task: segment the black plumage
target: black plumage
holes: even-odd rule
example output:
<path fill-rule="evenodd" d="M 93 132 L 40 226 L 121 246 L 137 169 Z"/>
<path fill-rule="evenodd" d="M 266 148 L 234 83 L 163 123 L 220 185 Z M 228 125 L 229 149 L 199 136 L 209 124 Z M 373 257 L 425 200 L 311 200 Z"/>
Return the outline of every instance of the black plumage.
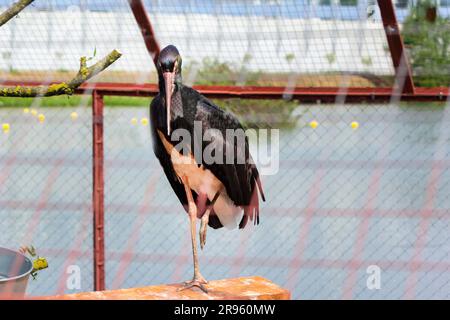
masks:
<path fill-rule="evenodd" d="M 211 128 L 220 130 L 225 138 L 227 129 L 243 129 L 242 125 L 234 115 L 221 109 L 195 90 L 182 84 L 177 87 L 175 94 L 180 93 L 182 104 L 174 104 L 173 111 L 175 117 L 171 122 L 171 127 L 175 130 L 181 128 L 186 129 L 194 137 L 194 121 L 201 121 L 203 132 Z M 242 164 L 233 163 L 211 164 L 201 161 L 201 165 L 212 172 L 225 186 L 227 193 L 235 205 L 244 207 L 244 214 L 238 227 L 243 228 L 250 217 L 255 223 L 259 223 L 259 205 L 251 204 L 252 196 L 254 201 L 258 201 L 256 190 L 259 176 L 256 166 L 250 162 L 250 157 L 248 146 L 248 140 L 245 145 L 246 162 Z M 175 174 L 170 157 L 163 145 L 156 131 L 158 129 L 165 134 L 167 140 L 171 141 L 166 132 L 166 115 L 163 98 L 160 94 L 153 99 L 150 109 L 150 118 L 152 122 L 152 132 L 154 152 L 163 168 L 168 180 L 181 203 L 186 207 L 187 200 L 183 185 Z M 219 228 L 223 225 L 216 218 L 212 211 L 209 225 L 214 228 Z M 210 142 L 201 140 L 202 150 L 210 143 L 215 143 L 215 141 Z M 194 139 L 191 139 L 191 150 L 194 150 Z M 224 163 L 226 159 L 226 146 L 224 146 Z M 194 199 L 197 200 L 197 193 L 193 190 Z M 205 212 L 203 211 L 198 213 L 199 218 Z M 233 152 L 236 160 L 237 152 Z M 261 196 L 265 199 L 261 188 Z"/>

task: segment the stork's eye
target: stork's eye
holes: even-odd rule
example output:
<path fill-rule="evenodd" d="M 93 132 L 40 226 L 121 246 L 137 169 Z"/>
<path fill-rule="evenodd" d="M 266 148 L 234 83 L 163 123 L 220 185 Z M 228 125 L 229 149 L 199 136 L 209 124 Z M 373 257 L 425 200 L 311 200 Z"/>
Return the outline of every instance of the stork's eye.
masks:
<path fill-rule="evenodd" d="M 174 69 L 174 62 L 175 61 L 167 59 L 169 60 L 163 60 L 161 63 L 161 67 L 164 72 L 172 72 Z"/>

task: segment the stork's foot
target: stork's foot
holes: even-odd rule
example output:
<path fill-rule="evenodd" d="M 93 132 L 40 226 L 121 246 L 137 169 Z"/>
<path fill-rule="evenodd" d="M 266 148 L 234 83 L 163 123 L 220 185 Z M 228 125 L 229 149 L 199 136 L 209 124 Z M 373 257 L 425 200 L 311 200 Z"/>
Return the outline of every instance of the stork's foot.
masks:
<path fill-rule="evenodd" d="M 183 287 L 179 288 L 178 291 L 181 291 L 195 287 L 197 287 L 201 289 L 204 293 L 208 293 L 208 291 L 205 285 L 209 283 L 208 282 L 203 276 L 199 275 L 198 276 L 194 276 L 194 277 L 192 280 L 184 282 Z"/>
<path fill-rule="evenodd" d="M 178 291 L 181 291 L 193 288 L 193 287 L 197 287 L 203 291 L 203 292 L 207 294 L 208 292 L 207 288 L 205 287 L 204 283 L 201 282 L 197 280 L 190 280 L 192 281 L 187 281 L 182 288 L 179 288 Z"/>

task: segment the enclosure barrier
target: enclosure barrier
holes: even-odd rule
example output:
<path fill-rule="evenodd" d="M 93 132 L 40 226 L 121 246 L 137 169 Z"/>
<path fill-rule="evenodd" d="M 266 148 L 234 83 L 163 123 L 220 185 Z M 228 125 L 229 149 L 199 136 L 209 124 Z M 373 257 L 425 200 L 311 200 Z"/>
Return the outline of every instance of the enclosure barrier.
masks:
<path fill-rule="evenodd" d="M 331 119 L 320 110 L 310 111 L 310 120 L 318 120 L 312 127 L 319 126 L 311 132 L 322 132 L 322 135 L 312 133 L 310 140 L 301 141 L 310 153 L 304 158 L 293 156 L 297 147 L 294 143 L 298 138 L 294 136 L 286 145 L 281 165 L 289 171 L 287 175 L 292 178 L 291 169 L 302 182 L 294 187 L 302 192 L 302 199 L 294 200 L 301 195 L 288 194 L 284 198 L 276 199 L 276 193 L 289 188 L 271 180 L 275 195 L 272 199 L 278 207 L 266 213 L 273 216 L 272 222 L 281 236 L 288 225 L 298 226 L 291 248 L 293 255 L 292 259 L 284 257 L 280 258 L 264 257 L 249 258 L 245 256 L 247 247 L 237 248 L 232 260 L 219 254 L 208 261 L 212 263 L 211 268 L 221 268 L 228 263 L 233 266 L 233 272 L 238 272 L 244 263 L 248 263 L 252 272 L 256 265 L 263 269 L 280 270 L 278 277 L 288 284 L 309 270 L 324 268 L 328 270 L 343 270 L 344 277 L 336 272 L 336 278 L 342 278 L 342 294 L 338 297 L 351 298 L 358 294 L 355 290 L 355 284 L 366 275 L 361 271 L 367 264 L 378 265 L 382 269 L 392 269 L 404 274 L 405 292 L 402 296 L 408 298 L 416 297 L 420 287 L 418 277 L 429 272 L 435 275 L 428 283 L 438 295 L 443 296 L 448 284 L 446 276 L 450 267 L 448 261 L 442 258 L 436 251 L 442 252 L 442 243 L 437 240 L 436 233 L 442 236 L 448 225 L 448 211 L 443 194 L 448 185 L 447 179 L 449 163 L 445 149 L 448 119 L 448 112 L 444 111 L 438 116 L 443 119 L 439 126 L 432 128 L 438 131 L 438 138 L 426 136 L 429 131 L 423 129 L 424 135 L 417 138 L 409 131 L 395 140 L 395 132 L 388 125 L 396 122 L 401 111 L 395 111 L 391 113 L 380 106 L 383 112 L 377 110 L 364 118 L 377 130 L 377 126 L 385 125 L 384 130 L 375 131 L 386 136 L 370 138 L 355 135 L 347 137 L 347 141 L 360 142 L 364 145 L 360 150 L 365 151 L 366 145 L 379 144 L 383 146 L 372 154 L 368 151 L 368 156 L 358 157 L 349 146 L 339 149 L 332 140 L 328 143 L 322 142 L 326 134 L 320 130 L 322 122 L 331 121 L 342 114 L 330 115 Z M 359 102 L 393 104 L 399 101 L 428 102 L 447 102 L 449 98 L 449 88 L 434 86 L 429 88 L 414 86 L 414 76 L 402 38 L 392 1 L 380 1 L 378 5 L 381 21 L 384 38 L 373 40 L 380 42 L 385 40 L 391 64 L 386 69 L 392 68 L 392 85 L 369 86 L 350 85 L 343 80 L 339 86 L 301 86 L 289 84 L 289 78 L 286 85 L 268 84 L 248 84 L 252 81 L 232 84 L 213 84 L 193 83 L 194 87 L 207 97 L 221 99 L 227 98 L 293 100 L 303 103 L 315 103 L 318 109 L 321 103 L 335 103 L 337 108 L 346 102 L 346 116 L 360 115 L 360 110 L 350 104 Z M 109 96 L 150 97 L 157 94 L 158 88 L 153 78 L 151 85 L 146 77 L 142 80 L 139 75 L 134 83 L 102 79 L 96 83 L 85 83 L 74 94 L 92 97 L 92 116 L 90 121 L 92 128 L 92 206 L 87 209 L 92 214 L 93 260 L 93 290 L 105 290 L 108 275 L 105 271 L 108 261 L 108 255 L 105 251 L 105 226 L 108 222 L 108 215 L 105 219 L 105 194 L 105 165 L 105 151 L 104 130 L 109 129 L 105 123 L 104 97 Z M 151 261 L 157 263 L 174 259 L 177 264 L 189 264 L 190 255 L 184 254 L 173 257 L 162 250 L 153 254 L 130 252 L 139 243 L 134 232 L 142 221 L 142 214 L 148 210 L 151 204 L 144 204 L 136 205 L 123 205 L 123 211 L 138 211 L 136 220 L 131 225 L 124 251 L 109 252 L 109 257 L 119 261 L 113 265 L 118 279 L 110 280 L 114 290 L 121 285 L 129 266 L 133 263 L 138 264 Z M 163 17 L 168 14 L 152 2 L 152 8 L 160 9 L 162 14 L 149 19 L 153 13 L 149 7 L 145 13 L 143 1 L 132 0 L 124 5 L 129 5 L 138 25 L 151 61 L 157 56 L 160 46 L 158 40 L 158 31 L 162 32 L 170 26 Z M 307 250 L 328 248 L 320 242 L 307 246 L 308 235 L 312 236 L 314 223 L 326 228 L 328 219 L 335 219 L 336 223 L 347 231 L 354 239 L 342 239 L 329 228 L 324 232 L 331 243 L 336 236 L 343 243 L 352 242 L 347 249 L 339 247 L 341 256 L 334 256 L 335 251 L 328 252 L 325 256 L 315 257 Z M 375 221 L 375 228 L 391 228 L 393 239 L 398 233 L 406 238 L 398 240 L 400 246 L 409 246 L 404 251 L 392 250 L 393 259 L 365 257 L 364 247 L 374 241 L 369 231 L 370 224 Z M 384 192 L 396 192 L 406 187 L 393 181 L 385 182 L 384 172 L 396 170 L 405 180 L 412 179 L 407 191 L 413 194 L 411 203 L 389 207 L 378 208 L 375 199 Z M 418 152 L 413 160 L 398 159 L 395 149 L 400 143 L 410 142 L 414 137 L 419 143 L 427 137 L 436 144 L 436 153 L 423 153 Z M 353 194 L 351 190 L 339 190 L 343 180 L 348 181 L 354 178 L 349 172 L 356 168 L 362 170 L 368 179 L 361 179 L 361 183 L 367 183 L 367 194 Z M 35 86 L 43 84 L 32 76 L 22 79 L 6 79 L 2 84 L 10 86 Z M 330 194 L 330 209 L 320 204 L 321 192 L 325 189 L 335 194 L 346 191 L 349 199 L 335 199 Z M 50 190 L 63 160 L 55 158 L 54 166 L 46 177 L 44 190 Z M 29 160 L 14 155 L 7 158 L 0 178 L 9 177 L 11 164 L 18 158 L 25 163 Z M 36 202 L 38 207 L 31 221 L 38 221 L 48 199 L 44 191 L 42 197 Z M 417 222 L 417 226 L 411 226 L 411 234 L 417 234 L 417 239 L 410 239 L 410 234 L 404 234 L 404 225 L 397 221 L 411 219 Z M 84 257 L 82 251 L 75 247 L 84 241 L 78 240 L 68 255 L 72 262 L 76 257 Z M 231 28 L 227 19 L 231 19 L 225 11 L 219 21 L 219 27 Z M 294 216 L 302 219 L 302 223 L 290 220 L 285 224 L 276 225 L 275 221 Z M 164 213 L 181 210 L 174 205 L 162 205 L 160 209 Z M 415 192 L 417 179 L 424 183 L 423 192 L 419 196 Z M 231 55 L 241 47 L 222 47 L 221 51 Z M 426 113 L 423 119 L 425 125 L 436 120 L 434 115 Z M 306 16 L 304 29 L 308 32 L 315 22 Z M 337 280 L 330 275 L 321 285 L 322 289 Z M 20 204 L 13 201 L 5 201 L 9 208 L 20 208 Z M 149 164 L 136 160 L 130 165 L 142 168 Z M 263 245 L 253 240 L 252 244 L 258 248 L 272 245 L 261 240 Z M 408 127 L 423 125 L 413 121 L 400 125 Z M 422 206 L 416 205 L 414 201 L 421 197 L 425 198 Z M 348 132 L 341 126 L 339 130 L 327 128 L 335 133 Z M 282 13 L 279 18 L 288 25 L 290 17 L 285 17 Z M 257 47 L 259 40 L 248 38 L 248 42 Z M 337 8 L 343 15 L 349 9 L 345 6 Z M 356 228 L 346 229 L 342 221 L 347 222 Z M 179 276 L 183 272 L 176 268 L 170 271 Z M 217 11 L 228 9 L 227 4 L 221 4 Z M 55 40 L 49 32 L 48 47 Z M 321 143 L 325 144 L 323 150 L 313 151 Z M 291 207 L 283 207 L 283 200 L 290 201 Z M 194 34 L 201 34 L 195 24 L 192 28 Z M 251 237 L 245 233 L 241 239 L 243 243 Z M 175 10 L 181 2 L 172 1 L 176 4 L 168 9 Z M 376 56 L 372 59 L 383 62 L 385 57 Z M 278 65 L 279 60 L 265 62 L 271 65 Z M 428 240 L 436 249 L 425 247 Z M 51 253 L 57 255 L 62 249 L 56 248 Z M 186 8 L 182 15 L 194 14 Z M 277 21 L 276 28 L 283 28 L 284 24 Z M 26 233 L 32 233 L 36 227 L 29 227 Z M 129 218 L 125 217 L 118 223 L 127 223 Z M 16 71 L 13 66 L 9 73 L 15 76 Z M 195 49 L 195 44 L 186 44 L 188 48 Z M 227 44 L 229 40 L 225 38 L 218 42 Z M 86 37 L 91 36 L 87 30 L 82 32 Z M 316 217 L 323 218 L 324 222 L 316 222 Z M 244 75 L 254 72 L 242 69 Z M 300 166 L 305 172 L 294 171 Z M 62 280 L 57 285 L 59 289 L 63 287 Z M 167 197 L 167 193 L 160 192 L 161 197 Z M 389 195 L 384 195 L 383 200 L 389 200 Z M 360 209 L 355 203 L 363 202 Z M 260 54 L 264 60 L 264 47 Z M 303 286 L 312 287 L 312 283 L 307 283 Z M 126 157 L 117 162 L 127 162 Z M 425 254 L 434 259 L 424 259 Z M 159 27 L 155 28 L 155 20 L 159 23 Z M 403 153 L 409 153 L 410 149 L 404 149 Z M 147 185 L 156 184 L 153 179 Z M 430 173 L 421 171 L 430 168 Z M 351 159 L 346 158 L 345 154 L 350 154 Z M 330 69 L 336 68 L 330 62 Z M 388 146 L 394 150 L 391 155 Z M 164 273 L 166 269 L 162 268 L 159 272 Z M 318 25 L 327 29 L 328 25 Z M 274 252 L 284 249 L 274 248 Z M 55 207 L 60 211 L 66 208 Z M 21 16 L 15 23 L 20 23 Z M 337 35 L 343 30 L 336 30 Z M 353 222 L 359 217 L 361 221 Z M 329 61 L 334 59 L 330 54 Z M 332 170 L 340 170 L 338 174 Z M 144 202 L 148 200 L 144 194 Z M 92 17 L 99 13 L 93 12 Z M 291 66 L 288 60 L 285 64 Z M 372 252 L 377 253 L 377 247 Z M 321 14 L 326 15 L 325 9 Z M 3 58 L 7 61 L 6 53 Z M 237 17 L 235 23 L 240 22 Z M 336 185 L 335 189 L 329 185 Z M 368 39 L 374 36 L 369 34 Z M 419 178 L 414 176 L 420 173 Z M 387 223 L 396 220 L 393 224 Z"/>

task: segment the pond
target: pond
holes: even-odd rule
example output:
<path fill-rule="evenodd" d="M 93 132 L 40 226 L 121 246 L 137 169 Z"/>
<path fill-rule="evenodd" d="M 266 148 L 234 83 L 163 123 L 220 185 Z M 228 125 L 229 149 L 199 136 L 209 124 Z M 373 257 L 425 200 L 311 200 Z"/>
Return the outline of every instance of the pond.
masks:
<path fill-rule="evenodd" d="M 450 112 L 442 105 L 360 105 L 301 105 L 298 109 L 299 120 L 295 128 L 280 130 L 278 173 L 262 177 L 267 202 L 261 204 L 261 224 L 244 230 L 209 230 L 206 247 L 200 254 L 200 265 L 203 275 L 208 279 L 254 275 L 263 276 L 291 290 L 294 298 L 309 299 L 326 298 L 447 298 L 450 291 L 450 243 L 449 238 L 450 188 Z M 92 173 L 91 110 L 81 108 L 39 108 L 37 112 L 46 115 L 42 124 L 36 117 L 19 109 L 0 109 L 1 122 L 10 124 L 9 133 L 0 133 L 0 245 L 12 248 L 32 244 L 49 262 L 49 268 L 40 273 L 35 281 L 29 281 L 28 294 L 36 295 L 92 290 Z M 188 220 L 152 152 L 149 127 L 140 120 L 149 116 L 145 108 L 110 107 L 105 109 L 105 176 L 106 280 L 108 289 L 179 282 L 193 276 Z M 379 267 L 382 287 L 373 290 L 367 286 L 369 266 Z M 78 271 L 82 277 L 78 286 L 69 280 Z M 315 129 L 308 125 L 313 119 L 319 123 Z M 356 120 L 360 126 L 354 130 L 349 124 Z"/>

